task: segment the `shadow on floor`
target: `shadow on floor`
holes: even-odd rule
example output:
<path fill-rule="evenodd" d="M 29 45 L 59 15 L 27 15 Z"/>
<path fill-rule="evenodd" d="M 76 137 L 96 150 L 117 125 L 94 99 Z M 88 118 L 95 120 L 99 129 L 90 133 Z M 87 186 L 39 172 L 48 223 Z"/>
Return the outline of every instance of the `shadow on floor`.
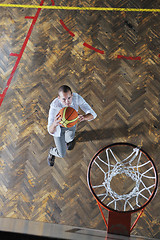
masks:
<path fill-rule="evenodd" d="M 113 139 L 115 135 L 116 139 L 118 137 L 126 137 L 126 138 L 131 134 L 128 131 L 127 127 L 122 127 L 118 129 L 107 129 L 109 128 L 103 129 L 92 130 L 88 131 L 76 132 L 76 139 L 75 137 L 76 142 L 84 142 L 96 140 L 111 139 L 109 138 Z"/>
<path fill-rule="evenodd" d="M 62 240 L 62 238 L 56 238 L 40 236 L 25 234 L 10 232 L 0 231 L 0 238 L 3 240 Z M 64 237 L 63 240 L 65 240 Z"/>

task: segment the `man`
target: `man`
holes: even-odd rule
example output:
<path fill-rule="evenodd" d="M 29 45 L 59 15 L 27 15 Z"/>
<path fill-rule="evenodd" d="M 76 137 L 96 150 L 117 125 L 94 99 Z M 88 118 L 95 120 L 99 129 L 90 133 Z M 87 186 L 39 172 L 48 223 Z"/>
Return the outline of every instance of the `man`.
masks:
<path fill-rule="evenodd" d="M 73 108 L 78 112 L 79 107 L 83 110 L 85 114 L 83 115 L 79 115 L 79 121 L 83 121 L 87 120 L 90 121 L 96 118 L 96 114 L 86 101 L 78 94 L 76 93 L 72 93 L 72 91 L 70 87 L 66 85 L 62 85 L 58 90 L 58 97 L 54 99 L 50 105 L 50 107 L 48 119 L 48 133 L 54 137 L 54 139 L 56 147 L 50 149 L 49 154 L 47 159 L 49 166 L 53 166 L 54 165 L 55 157 L 63 158 L 66 154 L 66 148 L 71 151 L 74 147 L 75 143 L 74 136 L 75 138 L 76 125 L 72 127 L 68 128 L 64 128 L 59 124 L 61 120 L 60 117 L 59 112 L 61 108 L 65 107 L 69 107 L 69 106 Z"/>

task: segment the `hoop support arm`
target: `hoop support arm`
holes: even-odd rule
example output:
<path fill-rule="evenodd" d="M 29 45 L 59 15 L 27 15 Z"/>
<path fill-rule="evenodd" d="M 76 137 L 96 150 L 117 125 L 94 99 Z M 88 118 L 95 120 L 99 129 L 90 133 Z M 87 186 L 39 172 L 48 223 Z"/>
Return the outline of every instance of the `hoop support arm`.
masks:
<path fill-rule="evenodd" d="M 105 218 L 100 205 L 98 201 L 96 200 L 99 208 L 102 216 L 107 229 L 108 231 L 108 225 Z"/>
<path fill-rule="evenodd" d="M 131 228 L 130 231 L 131 232 L 137 223 L 142 214 L 144 210 L 144 208 L 143 208 L 136 219 Z"/>

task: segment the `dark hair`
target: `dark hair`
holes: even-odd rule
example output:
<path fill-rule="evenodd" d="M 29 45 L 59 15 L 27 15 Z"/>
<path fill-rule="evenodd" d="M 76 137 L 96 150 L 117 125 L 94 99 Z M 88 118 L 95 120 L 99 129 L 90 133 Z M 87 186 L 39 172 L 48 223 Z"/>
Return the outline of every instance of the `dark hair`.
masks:
<path fill-rule="evenodd" d="M 72 91 L 70 87 L 66 85 L 62 85 L 60 88 L 59 86 L 58 93 L 63 92 L 65 93 L 70 91 L 72 94 Z"/>

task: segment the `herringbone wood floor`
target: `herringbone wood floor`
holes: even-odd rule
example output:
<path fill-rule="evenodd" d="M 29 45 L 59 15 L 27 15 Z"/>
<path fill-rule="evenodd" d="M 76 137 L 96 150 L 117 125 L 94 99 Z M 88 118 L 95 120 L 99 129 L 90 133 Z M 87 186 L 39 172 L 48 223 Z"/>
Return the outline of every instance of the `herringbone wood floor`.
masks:
<path fill-rule="evenodd" d="M 1 158 L 0 167 L 1 174 L 0 189 L 0 213 L 2 217 L 28 219 L 38 221 L 43 221 L 91 228 L 106 229 L 95 201 L 88 189 L 86 178 L 88 164 L 95 152 L 105 145 L 116 142 L 129 142 L 141 146 L 155 161 L 158 171 L 160 170 L 159 155 L 160 149 L 159 145 L 160 93 L 160 83 L 159 79 L 160 73 L 160 17 L 160 13 L 78 11 L 56 10 L 42 10 L 37 20 L 24 52 L 0 109 Z M 98 116 L 96 120 L 78 124 L 76 136 L 77 142 L 74 150 L 68 153 L 64 159 L 57 159 L 54 169 L 48 166 L 46 160 L 49 148 L 53 145 L 53 140 L 46 130 L 49 106 L 50 102 L 57 96 L 57 88 L 63 84 L 68 84 L 73 90 L 83 96 L 94 109 Z M 0 87 L 2 93 L 16 61 L 16 56 L 10 56 L 10 53 L 19 53 L 32 21 L 31 19 L 25 19 L 25 16 L 34 16 L 37 9 L 0 8 L 1 19 L 0 28 L 1 32 L 0 41 L 1 52 L 0 57 L 0 66 L 1 78 Z M 156 197 L 147 208 L 132 233 L 148 237 L 160 237 L 160 207 L 159 200 L 160 196 L 158 192 Z M 86 6 L 142 8 L 160 8 L 159 0 L 93 1 L 82 2 L 77 0 L 72 2 L 70 6 Z M 118 55 L 141 57 L 140 61 L 136 60 L 118 59 Z M 103 51 L 103 55 L 84 46 L 84 42 Z M 63 27 L 59 20 L 63 20 L 68 29 L 76 36 L 71 36 Z M 69 6 L 68 1 L 55 1 L 55 5 Z M 29 4 L 40 4 L 35 1 L 29 2 L 16 0 L 14 3 Z M 51 1 L 46 0 L 44 5 L 51 5 Z M 13 3 L 8 0 L 4 3 Z"/>

